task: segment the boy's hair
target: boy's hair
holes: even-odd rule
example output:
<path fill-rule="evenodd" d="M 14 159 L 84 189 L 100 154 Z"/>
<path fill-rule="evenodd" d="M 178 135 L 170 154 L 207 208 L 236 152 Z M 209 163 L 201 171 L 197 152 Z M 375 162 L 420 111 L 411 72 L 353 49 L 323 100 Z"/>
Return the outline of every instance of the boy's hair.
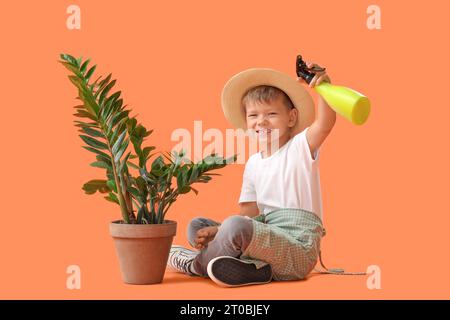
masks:
<path fill-rule="evenodd" d="M 261 85 L 252 88 L 247 91 L 244 95 L 242 99 L 242 105 L 244 109 L 248 102 L 268 103 L 272 102 L 280 97 L 281 97 L 284 105 L 290 110 L 295 108 L 291 100 L 287 94 L 282 90 L 276 87 L 267 85 Z"/>

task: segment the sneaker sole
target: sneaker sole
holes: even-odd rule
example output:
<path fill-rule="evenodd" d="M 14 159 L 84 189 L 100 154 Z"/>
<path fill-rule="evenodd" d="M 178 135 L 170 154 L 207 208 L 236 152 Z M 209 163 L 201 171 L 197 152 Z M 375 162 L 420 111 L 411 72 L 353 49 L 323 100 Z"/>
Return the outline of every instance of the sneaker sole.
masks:
<path fill-rule="evenodd" d="M 271 282 L 273 274 L 271 266 L 267 265 L 257 270 L 256 267 L 253 263 L 244 261 L 233 257 L 218 257 L 213 259 L 208 263 L 207 272 L 210 278 L 219 285 L 225 287 L 235 287 L 251 285 L 263 284 Z M 258 274 L 254 272 L 258 270 Z M 220 273 L 220 279 L 218 278 Z M 238 272 L 242 274 L 237 274 Z"/>

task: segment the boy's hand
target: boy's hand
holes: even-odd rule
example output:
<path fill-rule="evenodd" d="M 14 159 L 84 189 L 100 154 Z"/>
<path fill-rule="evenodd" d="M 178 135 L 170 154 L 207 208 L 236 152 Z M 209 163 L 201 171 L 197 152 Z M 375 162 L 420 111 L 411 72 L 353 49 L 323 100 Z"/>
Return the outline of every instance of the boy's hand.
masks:
<path fill-rule="evenodd" d="M 331 80 L 326 72 L 327 71 L 313 71 L 315 70 L 313 68 L 319 68 L 321 67 L 317 64 L 310 62 L 306 62 L 307 66 L 309 69 L 313 69 L 313 70 L 310 70 L 315 73 L 315 75 L 309 84 L 309 87 L 312 88 L 317 85 L 318 85 L 323 81 L 330 83 L 331 83 Z M 300 76 L 296 79 L 300 82 L 304 81 Z"/>
<path fill-rule="evenodd" d="M 206 227 L 201 229 L 197 231 L 197 235 L 195 240 L 196 244 L 195 248 L 200 250 L 206 248 L 209 242 L 213 240 L 218 231 L 218 226 L 209 226 L 211 227 Z"/>

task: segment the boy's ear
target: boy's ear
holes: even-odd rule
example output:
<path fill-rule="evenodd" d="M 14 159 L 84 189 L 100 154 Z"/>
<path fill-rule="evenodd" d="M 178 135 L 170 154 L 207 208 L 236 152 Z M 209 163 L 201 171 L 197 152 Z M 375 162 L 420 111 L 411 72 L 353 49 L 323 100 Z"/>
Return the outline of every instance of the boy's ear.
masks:
<path fill-rule="evenodd" d="M 294 108 L 289 111 L 289 127 L 294 127 L 297 121 L 298 115 L 298 110 L 295 108 Z"/>

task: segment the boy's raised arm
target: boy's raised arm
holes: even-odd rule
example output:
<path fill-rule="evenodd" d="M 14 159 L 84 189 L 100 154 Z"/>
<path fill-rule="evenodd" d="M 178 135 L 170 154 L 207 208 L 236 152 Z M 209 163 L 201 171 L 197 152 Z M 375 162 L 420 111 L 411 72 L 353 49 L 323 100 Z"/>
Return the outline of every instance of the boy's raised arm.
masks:
<path fill-rule="evenodd" d="M 316 151 L 322 144 L 326 138 L 330 133 L 336 121 L 336 113 L 326 102 L 323 98 L 319 96 L 318 103 L 318 117 L 309 128 L 306 133 L 306 137 L 308 142 L 312 158 Z"/>
<path fill-rule="evenodd" d="M 333 128 L 336 121 L 336 113 L 319 94 L 318 99 L 318 117 L 309 128 L 306 133 L 306 137 L 308 142 L 312 159 L 315 153 L 320 147 Z M 326 82 L 331 83 L 331 80 L 325 70 L 317 72 L 313 78 L 309 83 L 309 87 L 313 88 L 317 85 L 319 85 L 322 81 Z M 307 63 L 308 68 L 312 68 L 316 66 L 319 67 L 321 66 L 311 62 Z M 298 78 L 301 83 L 304 79 Z"/>

